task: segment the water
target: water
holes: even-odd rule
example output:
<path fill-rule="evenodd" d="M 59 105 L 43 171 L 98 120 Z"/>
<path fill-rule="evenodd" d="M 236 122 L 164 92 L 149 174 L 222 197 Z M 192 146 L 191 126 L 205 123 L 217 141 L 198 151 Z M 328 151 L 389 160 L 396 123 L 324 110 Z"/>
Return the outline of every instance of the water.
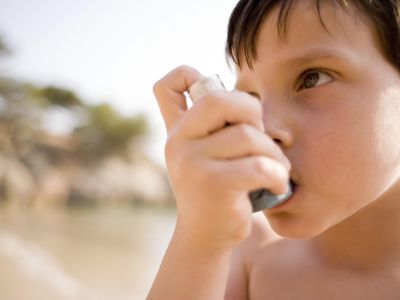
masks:
<path fill-rule="evenodd" d="M 175 222 L 176 215 L 173 209 L 161 209 L 104 208 L 91 210 L 56 210 L 41 212 L 28 212 L 0 211 L 0 299 L 14 300 L 31 299 L 122 299 L 144 299 L 151 285 L 171 236 Z"/>

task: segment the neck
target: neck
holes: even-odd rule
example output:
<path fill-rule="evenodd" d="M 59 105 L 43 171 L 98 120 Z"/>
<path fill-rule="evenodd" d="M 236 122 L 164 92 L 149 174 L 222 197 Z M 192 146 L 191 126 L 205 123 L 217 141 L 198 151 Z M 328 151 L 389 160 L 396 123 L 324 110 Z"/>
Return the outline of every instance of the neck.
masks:
<path fill-rule="evenodd" d="M 325 262 L 329 264 L 363 270 L 372 269 L 398 269 L 400 266 L 400 184 L 394 186 L 378 199 L 351 217 L 329 229 L 317 237 L 310 240 L 311 244 Z"/>

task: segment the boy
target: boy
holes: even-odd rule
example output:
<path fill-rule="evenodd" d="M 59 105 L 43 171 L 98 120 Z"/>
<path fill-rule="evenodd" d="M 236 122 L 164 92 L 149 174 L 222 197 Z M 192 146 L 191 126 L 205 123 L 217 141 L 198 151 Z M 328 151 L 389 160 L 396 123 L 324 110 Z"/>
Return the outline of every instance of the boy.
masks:
<path fill-rule="evenodd" d="M 237 67 L 237 86 L 233 92 L 222 91 L 207 93 L 188 111 L 183 93 L 202 76 L 190 67 L 180 67 L 168 74 L 155 85 L 154 90 L 167 127 L 166 161 L 178 208 L 176 229 L 148 299 L 364 299 L 400 299 L 400 100 L 399 1 L 391 0 L 324 1 L 312 0 L 272 1 L 240 0 L 232 15 L 229 26 L 227 50 Z M 286 193 L 289 178 L 295 183 L 293 196 L 281 205 L 262 212 L 275 234 L 268 230 L 267 222 L 252 215 L 248 192 L 263 187 L 277 194 Z"/>

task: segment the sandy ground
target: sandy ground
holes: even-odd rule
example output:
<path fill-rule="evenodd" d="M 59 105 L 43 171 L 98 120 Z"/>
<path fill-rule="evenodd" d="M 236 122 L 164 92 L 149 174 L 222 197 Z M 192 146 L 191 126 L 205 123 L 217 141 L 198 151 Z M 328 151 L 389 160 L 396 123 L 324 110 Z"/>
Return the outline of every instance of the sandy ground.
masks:
<path fill-rule="evenodd" d="M 0 299 L 14 300 L 37 299 L 89 299 L 144 299 L 155 275 L 173 230 L 175 219 L 175 212 L 171 210 L 143 209 L 104 208 L 89 211 L 65 210 L 55 210 L 43 212 L 0 211 Z"/>

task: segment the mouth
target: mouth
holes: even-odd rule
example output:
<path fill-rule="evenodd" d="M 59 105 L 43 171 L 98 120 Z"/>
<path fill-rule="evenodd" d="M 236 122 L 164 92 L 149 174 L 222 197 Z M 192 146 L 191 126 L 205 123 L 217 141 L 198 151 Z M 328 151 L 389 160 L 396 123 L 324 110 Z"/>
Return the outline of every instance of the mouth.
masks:
<path fill-rule="evenodd" d="M 290 179 L 289 184 L 289 189 L 287 193 L 283 195 L 285 195 L 285 201 L 284 199 L 283 203 L 290 199 L 294 194 L 296 190 L 297 186 L 296 182 L 292 179 Z"/>
<path fill-rule="evenodd" d="M 294 193 L 296 189 L 297 185 L 297 184 L 291 177 L 290 182 L 292 193 Z"/>

